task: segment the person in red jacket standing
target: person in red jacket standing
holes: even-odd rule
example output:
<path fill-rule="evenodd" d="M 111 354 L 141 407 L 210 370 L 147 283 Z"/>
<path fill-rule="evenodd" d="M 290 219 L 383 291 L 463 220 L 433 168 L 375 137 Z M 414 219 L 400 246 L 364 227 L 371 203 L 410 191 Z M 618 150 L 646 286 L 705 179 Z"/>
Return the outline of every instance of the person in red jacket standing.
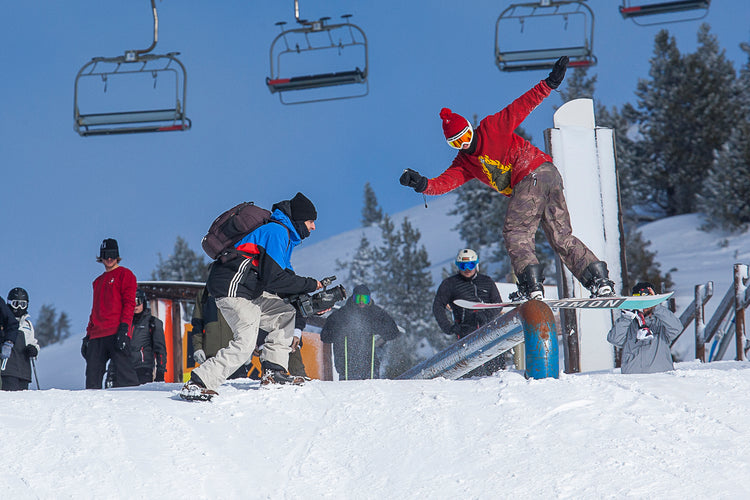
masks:
<path fill-rule="evenodd" d="M 117 375 L 114 387 L 139 386 L 138 377 L 129 357 L 130 337 L 129 332 L 133 319 L 137 284 L 135 275 L 128 269 L 119 265 L 121 261 L 117 240 L 113 239 L 106 239 L 102 242 L 97 260 L 105 266 L 105 272 L 93 281 L 93 304 L 86 335 L 83 340 L 81 352 L 86 361 L 86 389 L 101 389 L 107 361 L 110 360 Z"/>
<path fill-rule="evenodd" d="M 535 254 L 534 236 L 540 223 L 551 245 L 566 266 L 594 296 L 614 296 L 614 284 L 609 278 L 606 263 L 598 259 L 589 248 L 573 235 L 560 174 L 549 156 L 513 132 L 533 110 L 562 83 L 569 59 L 563 55 L 554 65 L 548 77 L 540 82 L 499 112 L 483 119 L 475 131 L 469 121 L 447 108 L 441 110 L 444 134 L 449 145 L 459 151 L 449 168 L 437 177 L 429 179 L 410 169 L 405 169 L 400 178 L 401 184 L 428 195 L 444 194 L 475 178 L 510 198 L 504 224 L 503 237 L 518 283 L 518 293 L 511 294 L 511 300 L 543 299 L 543 268 Z"/>

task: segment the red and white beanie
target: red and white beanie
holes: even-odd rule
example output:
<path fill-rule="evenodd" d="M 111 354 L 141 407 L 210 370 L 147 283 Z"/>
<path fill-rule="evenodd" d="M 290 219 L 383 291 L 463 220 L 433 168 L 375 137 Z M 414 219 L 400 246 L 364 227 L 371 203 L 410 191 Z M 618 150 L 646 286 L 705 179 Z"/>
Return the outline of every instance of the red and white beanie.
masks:
<path fill-rule="evenodd" d="M 440 116 L 442 120 L 442 126 L 446 140 L 456 136 L 462 132 L 470 124 L 467 119 L 453 112 L 448 108 L 442 108 L 440 112 Z"/>

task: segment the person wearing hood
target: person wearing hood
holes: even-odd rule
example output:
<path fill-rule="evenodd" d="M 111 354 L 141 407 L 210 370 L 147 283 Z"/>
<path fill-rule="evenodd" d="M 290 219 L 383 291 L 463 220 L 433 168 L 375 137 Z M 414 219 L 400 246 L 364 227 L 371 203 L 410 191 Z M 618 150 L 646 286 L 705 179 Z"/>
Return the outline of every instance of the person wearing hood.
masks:
<path fill-rule="evenodd" d="M 291 267 L 292 250 L 316 228 L 317 212 L 312 202 L 300 192 L 291 199 L 276 203 L 272 208 L 271 220 L 246 235 L 236 243 L 232 257 L 214 261 L 210 267 L 207 285 L 208 292 L 215 298 L 217 306 L 234 333 L 234 337 L 227 346 L 192 371 L 190 379 L 181 390 L 183 399 L 210 399 L 224 381 L 251 357 L 256 345 L 259 327 L 268 332 L 261 355 L 261 385 L 290 383 L 301 384 L 305 379 L 288 375 L 288 365 L 295 325 L 295 308 L 279 296 L 312 292 L 323 287 L 315 278 L 298 276 Z"/>
<path fill-rule="evenodd" d="M 29 296 L 27 291 L 19 286 L 10 290 L 7 297 L 7 304 L 18 323 L 18 336 L 14 342 L 12 350 L 5 364 L 0 363 L 2 367 L 2 391 L 14 391 L 27 390 L 32 377 L 31 359 L 37 357 L 40 347 L 34 335 L 34 328 L 28 313 L 29 301 Z"/>
<path fill-rule="evenodd" d="M 334 364 L 340 380 L 357 380 L 378 378 L 379 368 L 379 360 L 376 354 L 376 348 L 393 339 L 398 335 L 399 331 L 395 322 L 387 312 L 373 302 L 369 288 L 365 285 L 356 285 L 352 294 L 343 307 L 332 312 L 325 322 L 321 332 L 321 342 L 333 344 Z"/>
<path fill-rule="evenodd" d="M 132 328 L 132 339 L 130 345 L 131 360 L 140 384 L 164 381 L 164 375 L 167 370 L 166 366 L 167 354 L 163 322 L 158 318 L 152 315 L 150 310 L 145 292 L 137 288 L 135 299 L 135 305 Z"/>
<path fill-rule="evenodd" d="M 606 263 L 599 260 L 593 252 L 573 234 L 561 177 L 551 157 L 514 132 L 532 111 L 562 83 L 569 60 L 566 55 L 557 60 L 548 76 L 498 113 L 485 117 L 475 129 L 466 118 L 445 107 L 439 112 L 447 144 L 458 151 L 451 165 L 441 174 L 433 178 L 428 178 L 411 169 L 405 169 L 399 180 L 401 184 L 425 195 L 440 195 L 453 190 L 473 179 L 477 179 L 494 190 L 509 197 L 502 235 L 514 272 L 518 280 L 518 291 L 510 295 L 511 300 L 542 299 L 544 295 L 543 280 L 543 266 L 536 257 L 534 236 L 540 224 L 550 244 L 565 265 L 594 297 L 615 295 L 614 282 L 610 280 Z M 487 217 L 493 217 L 497 214 L 483 214 Z"/>

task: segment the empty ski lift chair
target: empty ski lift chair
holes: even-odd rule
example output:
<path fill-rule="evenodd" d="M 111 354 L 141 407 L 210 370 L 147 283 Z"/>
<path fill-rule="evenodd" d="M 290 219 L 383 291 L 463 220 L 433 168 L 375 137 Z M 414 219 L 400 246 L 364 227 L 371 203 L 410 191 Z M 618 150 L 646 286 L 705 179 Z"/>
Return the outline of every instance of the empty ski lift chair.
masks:
<path fill-rule="evenodd" d="M 180 53 L 174 52 L 161 55 L 148 53 L 156 46 L 158 35 L 158 19 L 155 4 L 155 0 L 151 0 L 154 23 L 154 41 L 148 49 L 126 51 L 124 55 L 113 57 L 94 57 L 80 69 L 75 79 L 74 92 L 74 129 L 82 136 L 171 131 L 182 131 L 190 129 L 191 121 L 186 115 L 186 69 L 176 56 Z M 172 106 L 129 111 L 113 110 L 102 112 L 83 112 L 79 107 L 79 96 L 82 81 L 93 78 L 103 82 L 105 94 L 110 80 L 120 78 L 125 75 L 152 77 L 155 89 L 160 76 L 174 78 L 174 100 Z"/>
<path fill-rule="evenodd" d="M 536 2 L 512 4 L 501 13 L 496 22 L 495 43 L 495 62 L 499 69 L 506 72 L 549 69 L 559 57 L 567 55 L 570 59 L 568 67 L 589 67 L 595 65 L 597 60 L 593 52 L 594 18 L 593 12 L 584 1 L 552 0 L 540 0 Z M 532 21 L 542 20 L 559 25 L 566 31 L 570 20 L 580 26 L 580 32 L 573 43 L 567 43 L 563 46 L 551 46 L 532 48 L 509 47 L 506 42 L 513 37 L 510 29 L 515 25 L 522 33 Z M 550 37 L 540 36 L 535 40 L 542 40 Z"/>
<path fill-rule="evenodd" d="M 630 0 L 623 0 L 623 4 L 619 9 L 620 13 L 624 19 L 632 19 L 634 23 L 643 26 L 648 26 L 658 24 L 664 24 L 676 22 L 691 21 L 701 19 L 707 15 L 710 4 L 710 0 L 678 0 L 663 2 L 659 2 L 635 5 Z M 639 19 L 652 18 L 652 22 L 644 22 Z M 687 16 L 681 16 L 680 13 L 690 12 Z"/>
<path fill-rule="evenodd" d="M 271 93 L 278 93 L 282 104 L 295 104 L 363 97 L 369 93 L 367 40 L 363 31 L 349 21 L 350 15 L 343 15 L 344 22 L 333 24 L 326 24 L 331 19 L 325 16 L 317 21 L 300 20 L 299 14 L 298 0 L 295 0 L 295 18 L 300 27 L 289 29 L 284 29 L 285 22 L 278 22 L 281 32 L 272 42 L 270 50 L 270 77 L 266 77 L 266 83 Z M 309 55 L 327 53 L 340 55 L 349 48 L 359 52 L 358 62 L 353 69 L 309 74 L 302 74 L 298 65 L 289 64 L 292 57 L 299 58 Z M 347 94 L 333 92 L 319 93 L 304 91 L 357 84 L 359 87 L 355 92 Z"/>

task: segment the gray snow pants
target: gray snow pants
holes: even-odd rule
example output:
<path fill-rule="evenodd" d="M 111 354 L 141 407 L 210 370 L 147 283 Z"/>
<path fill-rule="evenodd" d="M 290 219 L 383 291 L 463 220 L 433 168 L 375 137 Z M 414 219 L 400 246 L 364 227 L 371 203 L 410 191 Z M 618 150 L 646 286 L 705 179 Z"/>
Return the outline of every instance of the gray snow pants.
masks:
<path fill-rule="evenodd" d="M 251 358 L 256 345 L 259 327 L 269 332 L 261 352 L 261 362 L 268 361 L 287 369 L 293 336 L 296 311 L 292 305 L 286 303 L 276 295 L 264 291 L 261 296 L 252 300 L 235 297 L 216 298 L 216 304 L 233 332 L 233 338 L 225 348 L 220 349 L 214 357 L 210 358 L 193 370 L 204 383 L 208 389 L 215 390 L 243 364 Z"/>
<path fill-rule="evenodd" d="M 534 236 L 540 223 L 548 241 L 568 269 L 581 281 L 582 274 L 588 265 L 599 260 L 588 247 L 572 234 L 570 219 L 564 195 L 562 179 L 556 167 L 551 162 L 545 162 L 519 182 L 514 188 L 507 209 L 503 232 L 504 241 L 516 276 L 520 276 L 523 270 L 529 265 L 539 263 L 535 253 L 535 243 Z"/>

